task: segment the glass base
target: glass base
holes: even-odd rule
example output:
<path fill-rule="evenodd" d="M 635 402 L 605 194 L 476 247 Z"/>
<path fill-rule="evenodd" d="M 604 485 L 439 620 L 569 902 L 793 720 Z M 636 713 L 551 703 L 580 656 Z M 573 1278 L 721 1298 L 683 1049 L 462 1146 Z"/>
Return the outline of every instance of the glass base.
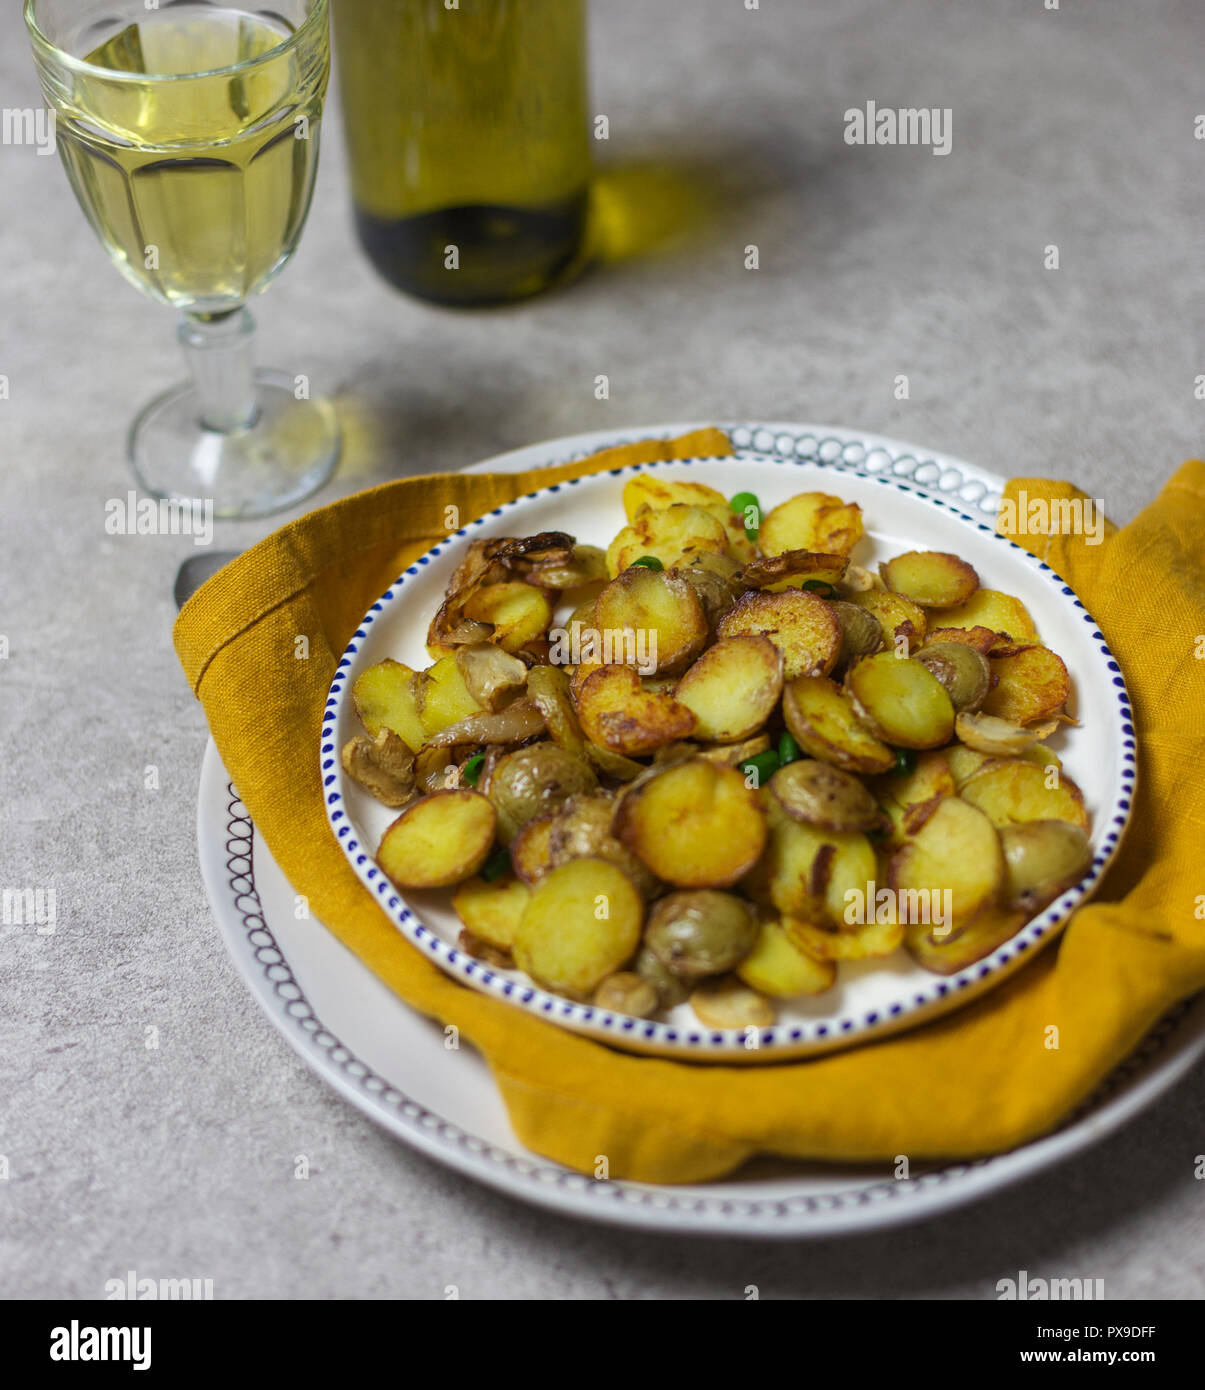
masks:
<path fill-rule="evenodd" d="M 145 491 L 160 499 L 212 501 L 214 517 L 246 519 L 268 515 L 307 498 L 331 478 L 338 460 L 342 439 L 332 403 L 322 399 L 297 399 L 294 376 L 264 369 L 254 373 L 255 416 L 249 425 L 222 432 L 203 426 L 201 398 L 190 383 L 175 388 L 150 403 L 135 420 L 129 436 L 128 453 L 137 480 Z"/>

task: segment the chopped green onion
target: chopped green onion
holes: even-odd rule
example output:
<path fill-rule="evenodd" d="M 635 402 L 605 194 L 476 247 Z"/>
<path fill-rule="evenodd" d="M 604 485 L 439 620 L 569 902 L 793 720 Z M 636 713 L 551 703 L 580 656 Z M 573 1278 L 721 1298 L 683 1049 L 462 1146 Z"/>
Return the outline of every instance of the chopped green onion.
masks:
<path fill-rule="evenodd" d="M 747 759 L 738 766 L 747 779 L 751 772 L 755 777 L 755 786 L 759 788 L 770 778 L 780 765 L 779 755 L 774 750 L 766 750 Z"/>
<path fill-rule="evenodd" d="M 473 786 L 477 786 L 484 760 L 484 753 L 476 753 L 464 765 L 462 769 L 462 780 Z"/>
<path fill-rule="evenodd" d="M 644 567 L 654 571 L 662 571 L 664 568 L 662 561 L 655 556 L 649 555 L 638 558 L 633 562 L 631 567 Z"/>
<path fill-rule="evenodd" d="M 788 731 L 784 731 L 781 735 L 778 743 L 777 754 L 780 764 L 784 766 L 801 758 L 802 754 L 800 747 L 792 734 Z"/>
<path fill-rule="evenodd" d="M 480 871 L 480 876 L 488 882 L 493 881 L 509 871 L 512 867 L 511 859 L 509 850 L 503 846 L 497 846 L 488 857 Z"/>
<path fill-rule="evenodd" d="M 897 748 L 893 750 L 896 756 L 896 763 L 892 772 L 896 775 L 909 775 L 915 771 L 917 764 L 917 756 L 915 750 L 903 748 Z"/>

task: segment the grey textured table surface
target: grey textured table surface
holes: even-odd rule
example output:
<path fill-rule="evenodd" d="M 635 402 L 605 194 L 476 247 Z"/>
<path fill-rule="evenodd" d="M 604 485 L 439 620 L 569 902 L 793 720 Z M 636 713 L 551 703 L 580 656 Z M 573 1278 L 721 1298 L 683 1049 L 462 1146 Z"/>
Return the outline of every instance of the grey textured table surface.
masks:
<path fill-rule="evenodd" d="M 1126 520 L 1201 442 L 1200 248 L 1205 144 L 1195 138 L 1203 19 L 1195 3 L 1015 0 L 976 7 L 935 0 L 765 0 L 752 12 L 738 0 L 606 0 L 593 15 L 594 109 L 610 116 L 611 139 L 599 152 L 617 187 L 680 186 L 690 223 L 653 253 L 597 269 L 565 291 L 501 313 L 445 313 L 403 299 L 376 280 L 352 241 L 338 117 L 333 105 L 316 204 L 297 260 L 259 305 L 264 359 L 306 372 L 339 396 L 349 434 L 345 465 L 319 501 L 401 473 L 456 468 L 497 451 L 563 433 L 686 418 L 798 418 L 863 426 L 1010 471 L 1068 475 Z M 122 435 L 135 407 L 178 377 L 168 312 L 141 300 L 105 263 L 54 159 L 0 145 L 0 373 L 10 380 L 0 411 L 0 629 L 12 646 L 0 673 L 4 760 L 0 884 L 56 887 L 57 933 L 0 927 L 0 1155 L 0 1294 L 98 1296 L 115 1274 L 212 1277 L 218 1297 L 438 1296 L 452 1282 L 468 1297 L 739 1297 L 751 1281 L 767 1296 L 993 1297 L 996 1280 L 1018 1271 L 1103 1278 L 1109 1297 L 1199 1297 L 1205 1289 L 1204 1187 L 1192 1159 L 1205 1148 L 1205 1089 L 1200 1068 L 1132 1126 L 1078 1161 L 938 1222 L 806 1248 L 643 1237 L 555 1220 L 457 1178 L 387 1138 L 311 1075 L 260 1015 L 222 952 L 198 879 L 193 812 L 206 729 L 171 651 L 171 583 L 188 538 L 107 536 L 103 504 L 128 490 Z M 953 152 L 845 146 L 844 111 L 868 102 L 952 108 Z M 39 98 L 15 4 L 0 17 L 0 107 L 32 107 Z M 220 524 L 216 545 L 242 548 L 271 526 Z M 291 1178 L 297 1152 L 320 1156 L 309 1183 Z M 610 376 L 610 400 L 594 399 L 595 374 Z M 743 268 L 748 243 L 760 247 L 760 270 Z"/>

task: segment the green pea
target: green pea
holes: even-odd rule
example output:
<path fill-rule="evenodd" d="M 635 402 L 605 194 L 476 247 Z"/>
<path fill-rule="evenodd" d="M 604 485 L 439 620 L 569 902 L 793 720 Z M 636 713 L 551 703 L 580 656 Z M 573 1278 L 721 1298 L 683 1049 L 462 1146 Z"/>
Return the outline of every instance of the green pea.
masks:
<path fill-rule="evenodd" d="M 892 773 L 899 775 L 909 775 L 915 771 L 917 764 L 917 755 L 915 750 L 903 748 L 897 748 L 893 750 L 896 756 L 896 763 Z"/>
<path fill-rule="evenodd" d="M 803 581 L 800 587 L 806 590 L 814 591 L 821 597 L 825 599 L 832 599 L 835 594 L 833 587 L 826 581 L 812 579 Z"/>
<path fill-rule="evenodd" d="M 750 492 L 740 492 L 732 496 L 728 504 L 731 511 L 737 514 L 743 513 L 750 507 L 756 507 L 760 514 L 760 504 L 756 495 Z"/>
<path fill-rule="evenodd" d="M 633 562 L 631 567 L 644 567 L 654 571 L 662 571 L 664 568 L 662 561 L 656 557 L 651 555 L 647 555 L 639 558 Z"/>

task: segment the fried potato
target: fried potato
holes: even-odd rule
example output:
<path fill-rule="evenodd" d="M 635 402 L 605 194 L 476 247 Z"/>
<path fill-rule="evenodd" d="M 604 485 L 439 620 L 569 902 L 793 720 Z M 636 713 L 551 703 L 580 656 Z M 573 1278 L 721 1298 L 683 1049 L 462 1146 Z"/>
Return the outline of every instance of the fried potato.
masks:
<path fill-rule="evenodd" d="M 590 674 L 580 688 L 578 698 L 578 714 L 583 730 L 590 742 L 604 749 L 627 756 L 636 757 L 688 736 L 695 730 L 696 720 L 693 712 L 670 696 L 645 691 L 635 670 L 628 667 L 611 665 L 600 668 Z"/>
<path fill-rule="evenodd" d="M 465 604 L 465 616 L 475 621 L 493 624 L 493 631 L 489 639 L 507 652 L 514 653 L 546 635 L 552 616 L 552 606 L 547 594 L 541 589 L 517 579 L 499 583 L 482 585 Z"/>
<path fill-rule="evenodd" d="M 763 798 L 769 832 L 765 851 L 745 879 L 743 886 L 756 903 L 784 915 L 813 921 L 827 919 L 835 926 L 843 926 L 849 892 L 864 892 L 866 883 L 874 878 L 877 865 L 873 849 L 864 834 L 823 830 L 791 819 L 771 793 Z"/>
<path fill-rule="evenodd" d="M 991 760 L 991 755 L 960 744 L 954 744 L 942 751 L 953 779 L 955 791 L 960 790 L 963 784 Z"/>
<path fill-rule="evenodd" d="M 474 791 L 461 789 L 435 792 L 414 803 L 384 831 L 377 854 L 377 863 L 389 879 L 400 888 L 437 888 L 457 885 L 477 873 L 493 847 L 497 820 L 494 806 L 486 797 Z"/>
<path fill-rule="evenodd" d="M 554 866 L 551 843 L 556 813 L 549 813 L 529 821 L 518 831 L 511 844 L 510 850 L 513 869 L 519 880 L 528 886 L 532 886 Z"/>
<path fill-rule="evenodd" d="M 528 694 L 544 719 L 549 734 L 560 747 L 580 758 L 586 758 L 586 741 L 569 693 L 569 678 L 561 668 L 550 666 L 537 666 L 532 668 L 527 678 Z"/>
<path fill-rule="evenodd" d="M 609 976 L 622 968 L 634 954 L 639 943 L 644 914 L 644 904 L 634 885 L 617 865 L 602 859 L 577 859 L 549 870 L 533 887 L 515 933 L 512 950 L 517 965 L 539 983 L 559 993 L 585 999 Z"/>
<path fill-rule="evenodd" d="M 1045 768 L 1027 759 L 991 760 L 960 787 L 959 795 L 965 801 L 978 808 L 998 827 L 1033 821 L 1062 820 L 1088 831 L 1089 820 L 1080 789 L 1066 774 L 1057 773 L 1057 785 L 1048 786 L 1049 775 Z"/>
<path fill-rule="evenodd" d="M 706 1027 L 718 1029 L 744 1029 L 769 1027 L 775 1020 L 775 1010 L 770 1001 L 735 976 L 721 976 L 701 982 L 690 995 L 690 1004 L 700 1022 Z"/>
<path fill-rule="evenodd" d="M 833 667 L 841 650 L 842 638 L 841 628 L 829 605 L 812 592 L 801 590 L 791 590 L 780 593 L 753 591 L 745 594 L 719 624 L 718 632 L 721 637 L 760 635 L 768 638 L 783 654 L 785 679 L 791 680 L 798 676 L 827 674 Z"/>
<path fill-rule="evenodd" d="M 895 752 L 871 733 L 858 717 L 851 703 L 839 686 L 824 677 L 802 676 L 786 684 L 783 695 L 783 715 L 788 729 L 803 751 L 820 760 L 847 771 L 869 774 L 885 772 L 896 764 Z"/>
<path fill-rule="evenodd" d="M 822 993 L 833 985 L 836 979 L 836 964 L 830 960 L 820 960 L 799 950 L 788 934 L 784 921 L 768 920 L 763 922 L 752 950 L 736 968 L 736 974 L 747 985 L 761 994 L 776 999 L 787 999 Z"/>
<path fill-rule="evenodd" d="M 981 706 L 985 713 L 1023 725 L 1045 718 L 1061 710 L 1071 692 L 1070 679 L 1065 665 L 1057 654 L 1043 645 L 1022 645 L 992 654 L 988 659 L 995 682 Z"/>
<path fill-rule="evenodd" d="M 880 565 L 880 573 L 888 589 L 924 608 L 949 608 L 964 603 L 979 588 L 979 577 L 973 567 L 956 555 L 944 552 L 914 551 L 903 553 Z"/>
<path fill-rule="evenodd" d="M 682 505 L 727 513 L 729 509 L 727 500 L 723 494 L 708 485 L 689 480 L 668 478 L 651 472 L 637 474 L 625 483 L 622 495 L 623 507 L 628 521 L 633 522 L 645 510 L 663 510 L 674 505 Z"/>
<path fill-rule="evenodd" d="M 651 1016 L 660 1005 L 660 997 L 656 984 L 633 971 L 621 971 L 609 976 L 600 983 L 594 991 L 593 1002 L 598 1008 L 635 1017 L 646 1018 Z"/>
<path fill-rule="evenodd" d="M 701 600 L 692 584 L 677 570 L 656 571 L 638 565 L 623 571 L 601 592 L 595 602 L 594 620 L 605 646 L 606 634 L 632 633 L 632 640 L 612 640 L 620 650 L 602 656 L 615 664 L 641 666 L 643 675 L 650 664 L 657 674 L 673 675 L 684 670 L 706 645 L 709 628 Z"/>
<path fill-rule="evenodd" d="M 428 738 L 482 711 L 482 706 L 469 692 L 455 655 L 441 657 L 428 671 L 418 673 L 414 686 L 417 710 L 423 727 Z"/>
<path fill-rule="evenodd" d="M 374 740 L 359 735 L 344 745 L 341 755 L 342 767 L 351 777 L 385 805 L 392 808 L 404 806 L 411 797 L 415 783 L 415 756 L 401 738 L 390 728 L 382 727 Z"/>
<path fill-rule="evenodd" d="M 806 954 L 816 961 L 833 963 L 844 960 L 859 960 L 889 956 L 904 942 L 905 926 L 897 921 L 878 921 L 848 926 L 838 931 L 797 919 L 787 918 L 783 922 L 784 933 L 796 950 Z"/>
<path fill-rule="evenodd" d="M 947 690 L 956 711 L 976 711 L 981 707 L 991 688 L 992 673 L 987 658 L 970 644 L 928 642 L 915 653 L 915 659 L 925 665 Z"/>
<path fill-rule="evenodd" d="M 905 946 L 918 964 L 931 972 L 945 976 L 951 975 L 984 958 L 1013 937 L 1025 923 L 1026 913 L 994 907 L 986 910 L 970 922 L 944 936 L 934 934 L 939 930 L 929 924 L 911 923 L 905 928 Z"/>
<path fill-rule="evenodd" d="M 663 509 L 643 511 L 612 540 L 606 555 L 608 572 L 613 578 L 644 556 L 652 556 L 660 560 L 665 569 L 688 564 L 698 554 L 709 551 L 724 554 L 728 553 L 727 532 L 723 523 L 711 512 L 698 507 L 675 504 Z"/>
<path fill-rule="evenodd" d="M 693 712 L 696 718 L 695 736 L 719 743 L 734 743 L 748 738 L 759 730 L 775 710 L 782 691 L 784 666 L 782 653 L 767 637 L 751 635 L 721 638 L 692 665 L 677 686 L 675 698 Z"/>
<path fill-rule="evenodd" d="M 938 799 L 954 795 L 957 787 L 947 754 L 950 750 L 929 750 L 918 754 L 916 766 L 912 772 L 887 776 L 879 779 L 875 786 L 875 793 L 892 826 L 894 843 L 899 844 L 912 835 L 923 821 L 919 808 L 925 807 L 924 818 L 931 813 Z"/>
<path fill-rule="evenodd" d="M 995 590 L 979 588 L 965 601 L 955 606 L 931 610 L 929 617 L 934 628 L 973 629 L 983 627 L 997 634 L 1005 633 L 1018 641 L 1035 642 L 1039 639 L 1033 621 L 1023 603 L 1015 597 Z M 947 635 L 943 640 L 951 640 Z"/>
<path fill-rule="evenodd" d="M 585 758 L 576 756 L 554 742 L 542 741 L 512 750 L 498 759 L 491 773 L 486 794 L 496 809 L 498 839 L 508 847 L 528 822 L 555 811 L 572 797 L 597 791 L 597 776 Z"/>
<path fill-rule="evenodd" d="M 866 609 L 842 599 L 829 600 L 829 606 L 841 629 L 842 637 L 841 647 L 834 670 L 845 670 L 864 657 L 878 652 L 884 644 L 884 631 L 878 619 Z"/>
<path fill-rule="evenodd" d="M 652 899 L 662 888 L 657 879 L 631 851 L 613 835 L 612 825 L 616 804 L 608 795 L 599 794 L 588 796 L 576 796 L 564 803 L 553 818 L 547 844 L 547 852 L 551 867 L 578 858 L 597 858 L 616 863 L 627 874 L 643 897 Z"/>
<path fill-rule="evenodd" d="M 999 757 L 1023 756 L 1037 743 L 1038 733 L 1011 721 L 988 714 L 959 711 L 955 723 L 955 733 L 965 746 L 981 754 Z"/>
<path fill-rule="evenodd" d="M 946 689 L 924 665 L 912 658 L 900 658 L 891 650 L 863 659 L 846 673 L 845 686 L 859 715 L 863 717 L 884 742 L 900 747 L 922 749 L 938 747 L 950 740 L 954 727 L 954 708 Z"/>
<path fill-rule="evenodd" d="M 1001 828 L 1000 837 L 1006 862 L 1007 894 L 1010 905 L 1033 915 L 1083 877 L 1092 861 L 1092 850 L 1085 832 L 1078 826 L 1064 821 L 1050 820 L 1025 822 Z"/>
<path fill-rule="evenodd" d="M 660 879 L 683 888 L 726 887 L 738 881 L 758 859 L 766 842 L 766 818 L 757 798 L 737 769 L 716 766 L 701 759 L 691 759 L 658 772 L 627 790 L 619 804 L 613 824 L 613 833 Z"/>
<path fill-rule="evenodd" d="M 491 882 L 475 876 L 462 883 L 453 896 L 452 905 L 466 928 L 473 936 L 501 950 L 510 951 L 522 916 L 530 897 L 529 889 L 524 882 L 508 876 Z"/>
<path fill-rule="evenodd" d="M 806 492 L 797 495 L 776 507 L 764 517 L 758 535 L 758 547 L 764 556 L 771 556 L 794 550 L 833 553 L 848 556 L 863 533 L 861 509 L 856 503 L 847 503 L 838 497 L 820 492 Z"/>
<path fill-rule="evenodd" d="M 988 628 L 980 626 L 972 626 L 965 628 L 953 627 L 929 628 L 926 639 L 926 645 L 960 643 L 971 647 L 986 657 L 1000 640 L 1000 635 Z"/>
<path fill-rule="evenodd" d="M 746 588 L 765 589 L 774 592 L 801 587 L 808 581 L 827 583 L 835 587 L 845 574 L 849 564 L 847 556 L 796 550 L 756 559 L 745 565 L 741 573 L 741 581 Z"/>
<path fill-rule="evenodd" d="M 882 630 L 884 645 L 895 651 L 898 638 L 906 639 L 909 652 L 915 651 L 925 641 L 927 621 L 924 610 L 904 597 L 884 589 L 871 589 L 865 591 L 850 593 L 845 600 L 871 614 L 878 622 Z"/>
<path fill-rule="evenodd" d="M 646 770 L 644 765 L 626 756 L 588 741 L 586 747 L 586 755 L 589 762 L 599 771 L 621 782 L 630 782 Z"/>
<path fill-rule="evenodd" d="M 974 806 L 953 796 L 940 800 L 929 817 L 910 840 L 891 857 L 888 866 L 888 886 L 897 893 L 925 892 L 928 898 L 914 900 L 923 908 L 927 900 L 933 916 L 939 915 L 931 904 L 945 904 L 944 892 L 950 892 L 950 919 L 954 925 L 963 924 L 998 900 L 1004 881 L 1004 860 L 998 834 L 989 818 Z M 903 914 L 906 921 L 916 921 L 918 914 L 910 898 Z"/>
<path fill-rule="evenodd" d="M 770 790 L 782 808 L 791 819 L 826 830 L 845 832 L 863 832 L 878 828 L 882 822 L 882 815 L 873 795 L 857 777 L 818 760 L 798 759 L 778 769 L 769 782 Z"/>
<path fill-rule="evenodd" d="M 421 719 L 414 687 L 416 674 L 410 667 L 391 659 L 387 659 L 364 670 L 353 684 L 352 697 L 356 712 L 369 736 L 375 739 L 383 728 L 391 729 L 403 740 L 412 752 L 417 753 L 428 737 Z"/>

